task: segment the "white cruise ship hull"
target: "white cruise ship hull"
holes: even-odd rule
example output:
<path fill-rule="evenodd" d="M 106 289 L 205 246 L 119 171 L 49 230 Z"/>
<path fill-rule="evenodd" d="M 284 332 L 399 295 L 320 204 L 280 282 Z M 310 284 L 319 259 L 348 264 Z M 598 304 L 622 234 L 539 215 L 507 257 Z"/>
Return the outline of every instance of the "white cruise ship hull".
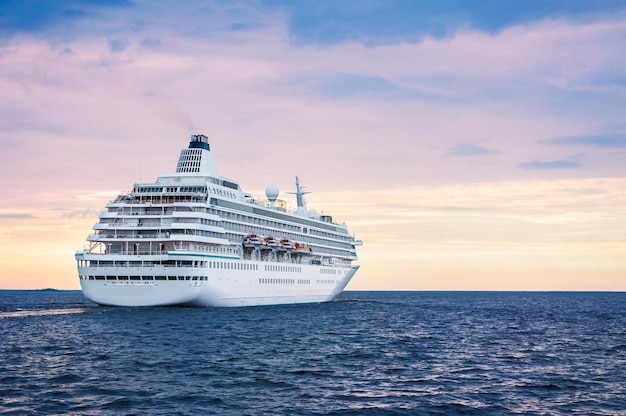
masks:
<path fill-rule="evenodd" d="M 256 273 L 246 270 L 209 270 L 179 271 L 187 275 L 176 276 L 176 270 L 156 270 L 157 275 L 136 276 L 139 280 L 130 280 L 129 276 L 117 276 L 114 269 L 109 270 L 84 268 L 78 272 L 86 278 L 80 280 L 83 293 L 89 300 L 102 305 L 132 307 L 187 305 L 205 307 L 230 307 L 329 302 L 335 300 L 345 287 L 358 269 L 358 266 L 330 269 L 319 266 L 310 265 L 301 267 L 305 270 L 295 274 L 277 271 L 261 271 Z M 334 275 L 322 274 L 330 270 L 337 271 Z M 177 280 L 164 280 L 175 276 Z M 101 273 L 97 275 L 89 273 Z"/>

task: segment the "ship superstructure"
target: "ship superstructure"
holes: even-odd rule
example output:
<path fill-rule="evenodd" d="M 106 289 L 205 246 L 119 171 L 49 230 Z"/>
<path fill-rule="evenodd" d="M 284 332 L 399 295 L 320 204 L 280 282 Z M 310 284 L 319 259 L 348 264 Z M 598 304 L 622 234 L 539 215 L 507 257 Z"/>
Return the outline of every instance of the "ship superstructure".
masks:
<path fill-rule="evenodd" d="M 259 202 L 248 193 L 242 191 L 238 182 L 219 176 L 217 162 L 205 135 L 192 135 L 188 148 L 182 150 L 175 173 L 161 174 L 154 183 L 136 183 L 130 192 L 122 194 L 108 204 L 87 239 L 89 246 L 75 254 L 81 286 L 85 297 L 99 304 L 122 306 L 154 306 L 177 305 L 212 306 L 241 306 L 325 302 L 334 300 L 342 291 L 358 269 L 355 247 L 361 244 L 349 231 L 347 227 L 333 222 L 332 217 L 307 209 L 302 186 L 296 176 L 296 211 L 289 211 L 276 203 L 279 193 L 278 187 L 270 185 L 266 189 L 267 204 Z"/>

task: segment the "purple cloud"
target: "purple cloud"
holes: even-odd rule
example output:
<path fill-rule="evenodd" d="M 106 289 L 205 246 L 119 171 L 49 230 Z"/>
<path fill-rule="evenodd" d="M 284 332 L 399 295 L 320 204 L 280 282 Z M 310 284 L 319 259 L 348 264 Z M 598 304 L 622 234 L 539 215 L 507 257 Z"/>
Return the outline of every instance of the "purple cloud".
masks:
<path fill-rule="evenodd" d="M 577 168 L 583 166 L 581 162 L 575 160 L 567 159 L 563 159 L 561 160 L 545 161 L 535 160 L 533 161 L 520 163 L 518 166 L 524 169 L 568 169 Z"/>
<path fill-rule="evenodd" d="M 603 148 L 626 148 L 626 134 L 607 134 L 603 135 L 591 135 L 577 136 L 563 137 L 544 140 L 541 143 L 555 144 L 560 145 L 566 145 L 570 144 L 575 145 L 585 145 Z"/>
<path fill-rule="evenodd" d="M 486 148 L 469 143 L 463 143 L 454 146 L 450 148 L 446 154 L 448 156 L 476 156 L 490 154 L 496 153 L 495 152 Z"/>

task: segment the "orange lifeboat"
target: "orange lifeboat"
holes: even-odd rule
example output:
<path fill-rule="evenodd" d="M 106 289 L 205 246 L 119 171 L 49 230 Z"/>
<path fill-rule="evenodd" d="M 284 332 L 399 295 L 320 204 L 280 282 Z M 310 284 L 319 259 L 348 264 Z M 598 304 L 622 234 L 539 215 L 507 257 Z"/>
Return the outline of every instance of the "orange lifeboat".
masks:
<path fill-rule="evenodd" d="M 309 246 L 304 243 L 295 243 L 295 251 L 301 253 L 311 253 L 312 251 L 312 250 Z"/>
<path fill-rule="evenodd" d="M 267 248 L 276 249 L 281 247 L 280 243 L 276 238 L 271 236 L 267 236 L 265 239 L 265 241 Z"/>
<path fill-rule="evenodd" d="M 243 246 L 245 247 L 252 248 L 263 247 L 265 246 L 265 242 L 262 238 L 255 234 L 251 234 L 247 236 L 246 236 L 243 241 Z"/>
<path fill-rule="evenodd" d="M 291 250 L 295 249 L 295 243 L 292 241 L 288 239 L 282 239 L 280 242 L 282 248 L 286 250 Z"/>

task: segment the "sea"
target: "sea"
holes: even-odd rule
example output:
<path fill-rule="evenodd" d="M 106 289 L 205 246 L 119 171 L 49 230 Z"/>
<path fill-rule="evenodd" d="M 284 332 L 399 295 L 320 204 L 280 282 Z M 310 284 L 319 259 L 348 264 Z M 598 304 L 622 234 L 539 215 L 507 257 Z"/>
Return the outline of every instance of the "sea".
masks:
<path fill-rule="evenodd" d="M 204 308 L 170 307 L 149 308 L 101 307 L 86 300 L 80 291 L 0 291 L 0 415 L 551 415 L 626 415 L 626 293 L 454 292 L 344 292 L 334 303 L 240 308 Z"/>

